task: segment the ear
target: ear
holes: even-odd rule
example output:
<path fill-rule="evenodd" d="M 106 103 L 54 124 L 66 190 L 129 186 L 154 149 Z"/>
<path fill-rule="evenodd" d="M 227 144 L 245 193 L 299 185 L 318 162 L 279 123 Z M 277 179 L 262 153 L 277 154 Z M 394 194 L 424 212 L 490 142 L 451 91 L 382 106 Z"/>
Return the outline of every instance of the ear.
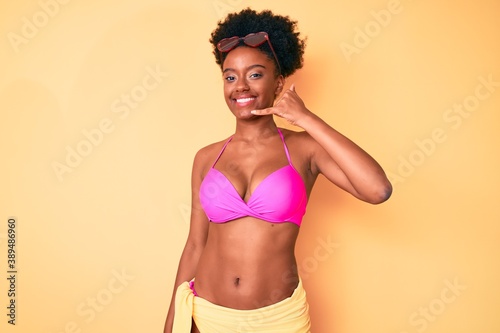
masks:
<path fill-rule="evenodd" d="M 277 79 L 277 84 L 275 92 L 275 96 L 277 97 L 282 91 L 284 87 L 286 81 L 283 75 L 279 75 Z"/>

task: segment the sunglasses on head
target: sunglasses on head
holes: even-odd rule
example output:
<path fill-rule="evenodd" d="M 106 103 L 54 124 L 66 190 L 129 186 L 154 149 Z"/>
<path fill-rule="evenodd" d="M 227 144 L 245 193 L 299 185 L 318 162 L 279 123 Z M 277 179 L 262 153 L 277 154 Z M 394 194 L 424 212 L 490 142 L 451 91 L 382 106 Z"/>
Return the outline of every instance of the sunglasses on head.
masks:
<path fill-rule="evenodd" d="M 253 47 L 257 47 L 261 45 L 267 41 L 276 61 L 280 74 L 281 70 L 279 62 L 273 47 L 270 41 L 268 34 L 265 32 L 259 32 L 257 33 L 251 33 L 243 37 L 235 36 L 223 39 L 218 42 L 217 47 L 221 54 L 221 60 L 222 58 L 222 52 L 228 52 L 235 48 L 242 41 L 248 46 Z"/>

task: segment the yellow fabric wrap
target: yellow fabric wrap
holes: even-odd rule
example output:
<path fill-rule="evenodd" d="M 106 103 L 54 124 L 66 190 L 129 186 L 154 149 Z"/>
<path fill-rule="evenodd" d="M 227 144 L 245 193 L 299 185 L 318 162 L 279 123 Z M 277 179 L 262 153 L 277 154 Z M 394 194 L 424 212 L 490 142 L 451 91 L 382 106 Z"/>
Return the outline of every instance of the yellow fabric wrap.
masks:
<path fill-rule="evenodd" d="M 195 297 L 187 282 L 182 283 L 177 289 L 175 300 L 175 315 L 173 327 L 173 333 L 190 333 L 193 318 L 200 333 L 244 333 L 255 332 L 278 333 L 310 333 L 310 326 L 309 307 L 306 298 L 306 294 L 301 280 L 291 296 L 277 303 L 257 309 L 247 310 L 241 310 L 228 308 L 214 304 L 200 297 Z"/>

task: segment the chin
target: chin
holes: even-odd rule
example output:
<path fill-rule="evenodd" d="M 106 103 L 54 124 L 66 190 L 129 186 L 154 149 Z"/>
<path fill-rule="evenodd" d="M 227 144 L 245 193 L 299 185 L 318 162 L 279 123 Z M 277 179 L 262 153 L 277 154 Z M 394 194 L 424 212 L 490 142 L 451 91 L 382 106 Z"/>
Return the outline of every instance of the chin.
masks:
<path fill-rule="evenodd" d="M 253 111 L 249 109 L 247 110 L 243 110 L 239 111 L 239 114 L 241 118 L 246 118 L 244 119 L 254 117 L 254 115 L 249 111 Z"/>
<path fill-rule="evenodd" d="M 250 118 L 254 116 L 250 111 L 254 110 L 254 108 L 229 108 L 232 114 L 237 118 L 246 119 Z"/>

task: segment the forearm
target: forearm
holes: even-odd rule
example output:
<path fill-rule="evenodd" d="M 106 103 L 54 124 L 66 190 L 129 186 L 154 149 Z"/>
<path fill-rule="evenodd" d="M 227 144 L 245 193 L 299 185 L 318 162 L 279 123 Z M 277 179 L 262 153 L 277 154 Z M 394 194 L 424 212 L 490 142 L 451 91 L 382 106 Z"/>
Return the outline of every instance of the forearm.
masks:
<path fill-rule="evenodd" d="M 342 171 L 357 194 L 359 198 L 372 203 L 379 203 L 385 201 L 390 195 L 392 191 L 392 187 L 381 166 L 367 153 L 361 148 L 349 139 L 334 129 L 315 114 L 309 113 L 307 116 L 303 117 L 298 125 L 304 129 L 327 153 Z"/>
<path fill-rule="evenodd" d="M 164 329 L 164 333 L 171 333 L 172 331 L 173 321 L 175 313 L 175 298 L 177 287 L 181 284 L 186 281 L 190 281 L 195 275 L 196 269 L 202 250 L 202 249 L 187 244 L 182 253 L 179 263 L 179 265 L 175 281 L 168 313 L 166 319 Z"/>

